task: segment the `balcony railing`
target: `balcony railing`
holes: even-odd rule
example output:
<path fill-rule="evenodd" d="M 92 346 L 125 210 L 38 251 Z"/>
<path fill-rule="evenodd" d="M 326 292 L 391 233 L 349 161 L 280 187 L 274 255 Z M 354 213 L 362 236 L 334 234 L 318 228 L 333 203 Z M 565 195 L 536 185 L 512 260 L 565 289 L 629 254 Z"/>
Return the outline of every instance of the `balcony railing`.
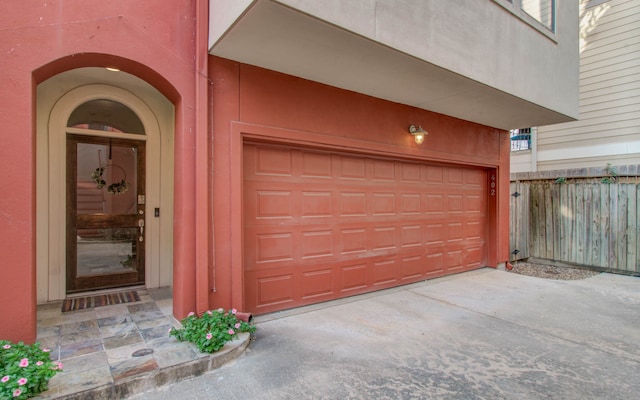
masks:
<path fill-rule="evenodd" d="M 511 137 L 510 136 L 511 142 L 511 151 L 516 151 L 527 150 L 531 149 L 531 128 L 522 128 L 520 129 L 515 129 L 510 131 Z"/>

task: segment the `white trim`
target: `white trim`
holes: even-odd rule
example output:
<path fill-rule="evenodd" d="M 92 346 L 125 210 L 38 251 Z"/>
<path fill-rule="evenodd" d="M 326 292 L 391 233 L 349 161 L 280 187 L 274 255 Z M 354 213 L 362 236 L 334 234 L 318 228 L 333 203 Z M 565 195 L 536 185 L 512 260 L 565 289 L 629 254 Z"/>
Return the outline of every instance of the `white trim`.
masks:
<path fill-rule="evenodd" d="M 531 136 L 530 140 L 531 148 L 530 171 L 537 172 L 538 154 L 538 147 L 537 143 L 538 127 L 531 127 Z"/>
<path fill-rule="evenodd" d="M 580 146 L 574 145 L 570 147 L 559 149 L 551 149 L 538 152 L 538 161 L 541 162 L 573 159 L 580 158 L 611 156 L 625 155 L 640 154 L 640 141 L 628 141 L 617 143 L 604 143 L 586 146 Z"/>

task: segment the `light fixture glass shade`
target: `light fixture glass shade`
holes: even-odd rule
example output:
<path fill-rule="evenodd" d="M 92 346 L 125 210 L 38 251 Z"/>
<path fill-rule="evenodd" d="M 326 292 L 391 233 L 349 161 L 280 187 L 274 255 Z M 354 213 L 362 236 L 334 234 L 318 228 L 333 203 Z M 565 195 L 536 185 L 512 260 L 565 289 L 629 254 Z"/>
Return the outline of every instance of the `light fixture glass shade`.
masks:
<path fill-rule="evenodd" d="M 415 125 L 411 125 L 409 128 L 409 133 L 414 136 L 414 138 L 415 142 L 419 145 L 423 143 L 426 135 L 429 133 L 424 130 L 423 130 L 421 126 L 416 127 Z"/>

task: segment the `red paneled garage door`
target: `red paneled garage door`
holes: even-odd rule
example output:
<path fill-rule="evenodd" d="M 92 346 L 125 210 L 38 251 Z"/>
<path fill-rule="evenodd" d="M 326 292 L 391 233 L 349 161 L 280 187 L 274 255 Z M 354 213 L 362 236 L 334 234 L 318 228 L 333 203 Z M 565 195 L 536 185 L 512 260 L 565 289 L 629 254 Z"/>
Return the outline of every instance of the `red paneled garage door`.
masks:
<path fill-rule="evenodd" d="M 256 313 L 265 313 L 391 287 L 442 275 L 484 267 L 486 258 L 487 173 L 485 169 L 423 164 L 400 160 L 255 144 L 244 144 L 244 273 L 246 310 Z"/>

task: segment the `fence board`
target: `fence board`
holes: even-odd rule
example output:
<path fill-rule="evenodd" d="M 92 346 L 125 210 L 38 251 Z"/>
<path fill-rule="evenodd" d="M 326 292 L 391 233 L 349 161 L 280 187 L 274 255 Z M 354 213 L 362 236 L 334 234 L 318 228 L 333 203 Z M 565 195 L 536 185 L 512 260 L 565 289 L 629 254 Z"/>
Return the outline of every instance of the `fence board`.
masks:
<path fill-rule="evenodd" d="M 543 185 L 544 197 L 545 226 L 545 258 L 553 259 L 553 245 L 554 241 L 553 220 L 553 205 L 551 191 L 551 185 L 547 183 Z"/>
<path fill-rule="evenodd" d="M 635 185 L 626 184 L 627 188 L 627 238 L 626 271 L 638 271 L 638 264 L 637 245 L 636 247 L 638 233 L 637 206 L 637 191 Z"/>
<path fill-rule="evenodd" d="M 601 226 L 601 256 L 598 265 L 603 267 L 609 265 L 609 237 L 608 233 L 610 229 L 610 206 L 609 202 L 610 192 L 610 185 L 602 186 L 600 197 L 601 201 L 600 206 L 601 218 L 600 222 Z"/>
<path fill-rule="evenodd" d="M 592 218 L 590 222 L 591 230 L 591 239 L 592 255 L 587 265 L 601 266 L 601 261 L 603 228 L 601 220 L 601 200 L 600 191 L 597 184 L 590 184 L 592 195 L 591 202 L 592 200 Z"/>
<path fill-rule="evenodd" d="M 535 224 L 531 224 L 530 229 L 530 241 L 531 245 L 530 250 L 531 255 L 535 257 L 540 257 L 540 250 L 539 239 L 541 227 L 541 224 L 537 223 Z M 539 203 L 540 203 L 539 189 L 539 185 L 534 185 L 530 188 L 531 190 L 531 199 L 530 203 L 531 221 L 540 221 Z"/>
<path fill-rule="evenodd" d="M 568 238 L 568 231 L 566 222 L 568 210 L 568 199 L 567 201 L 568 193 L 568 185 L 560 185 L 560 199 L 561 213 L 559 216 L 560 231 L 560 235 L 559 240 L 561 244 L 561 251 L 559 254 L 561 260 L 569 259 L 568 248 L 567 244 Z M 532 225 L 536 225 L 537 221 L 532 221 Z"/>
<path fill-rule="evenodd" d="M 561 255 L 562 242 L 560 238 L 561 238 L 561 222 L 562 212 L 560 192 L 562 185 L 555 184 L 551 184 L 552 191 L 553 211 L 553 224 L 554 228 L 553 249 L 553 255 L 552 260 L 560 259 Z"/>
<path fill-rule="evenodd" d="M 567 250 L 569 259 L 576 259 L 576 254 L 575 249 L 576 249 L 575 226 L 575 217 L 576 211 L 575 202 L 576 196 L 575 189 L 575 185 L 567 185 L 567 217 L 565 220 L 567 227 Z"/>
<path fill-rule="evenodd" d="M 617 248 L 618 250 L 617 242 L 621 239 L 617 236 L 619 232 L 618 227 L 618 186 L 609 184 L 610 189 L 609 194 L 609 207 L 611 214 L 609 220 L 609 252 L 609 256 L 608 265 L 612 268 L 619 268 Z"/>
<path fill-rule="evenodd" d="M 574 223 L 575 227 L 574 231 L 575 235 L 575 246 L 573 256 L 575 263 L 584 264 L 584 239 L 586 231 L 585 228 L 585 218 L 586 218 L 584 206 L 584 185 L 573 185 L 575 188 L 575 214 Z"/>
<path fill-rule="evenodd" d="M 584 189 L 584 222 L 585 226 L 584 235 L 584 255 L 583 264 L 588 264 L 592 262 L 593 256 L 592 237 L 593 233 L 593 229 L 589 229 L 593 226 L 593 213 L 592 207 L 593 203 L 592 198 L 592 185 L 588 184 L 583 185 Z"/>
<path fill-rule="evenodd" d="M 627 243 L 628 236 L 627 225 L 627 214 L 628 216 L 627 207 L 627 184 L 616 185 L 618 189 L 618 204 L 617 227 L 618 230 L 617 235 L 618 239 L 616 243 L 617 265 L 618 269 L 626 269 Z"/>
<path fill-rule="evenodd" d="M 640 229 L 640 185 L 636 185 L 636 227 L 635 231 L 636 237 L 635 249 L 636 247 L 635 266 L 635 273 L 640 273 L 640 234 L 637 229 Z"/>

